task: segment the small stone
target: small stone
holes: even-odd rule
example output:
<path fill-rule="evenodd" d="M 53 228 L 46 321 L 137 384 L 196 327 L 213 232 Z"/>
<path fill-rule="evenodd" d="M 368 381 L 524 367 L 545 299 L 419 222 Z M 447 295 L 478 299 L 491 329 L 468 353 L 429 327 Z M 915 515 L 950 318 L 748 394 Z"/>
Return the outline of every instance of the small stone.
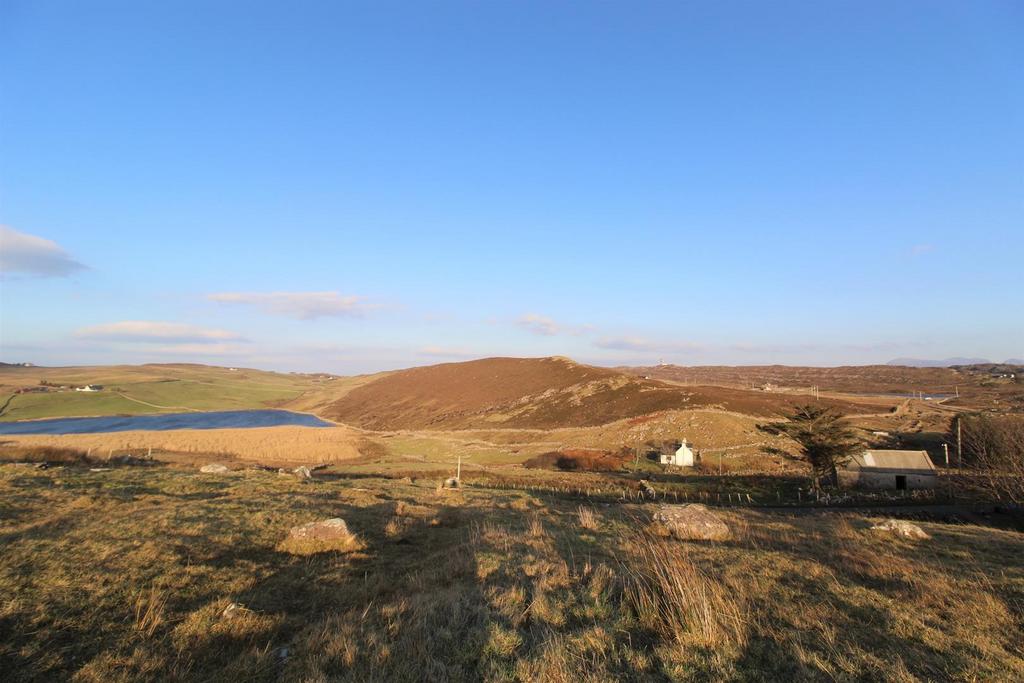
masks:
<path fill-rule="evenodd" d="M 931 536 L 917 525 L 903 520 L 889 519 L 881 523 L 871 527 L 872 530 L 887 532 L 902 538 L 917 540 L 922 540 L 929 539 Z"/>
<path fill-rule="evenodd" d="M 206 465 L 200 468 L 200 472 L 204 473 L 208 473 L 221 474 L 229 472 L 229 470 L 225 465 L 215 463 Z"/>
<path fill-rule="evenodd" d="M 339 541 L 350 541 L 353 537 L 344 520 L 339 518 L 334 518 L 310 523 L 291 528 L 289 538 L 293 540 L 302 541 L 330 542 Z"/>
<path fill-rule="evenodd" d="M 301 466 L 296 468 L 291 472 L 299 479 L 305 481 L 311 481 L 313 478 L 312 471 L 307 466 Z"/>

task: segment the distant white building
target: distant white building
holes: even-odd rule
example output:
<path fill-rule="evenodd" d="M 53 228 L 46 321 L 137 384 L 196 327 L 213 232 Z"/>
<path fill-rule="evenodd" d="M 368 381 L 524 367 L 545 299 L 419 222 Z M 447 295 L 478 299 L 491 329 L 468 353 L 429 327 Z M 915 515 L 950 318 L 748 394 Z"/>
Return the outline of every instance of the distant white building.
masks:
<path fill-rule="evenodd" d="M 695 465 L 695 457 L 689 443 L 684 440 L 677 446 L 675 443 L 663 445 L 660 452 L 660 463 L 664 465 L 670 465 L 684 467 L 691 467 Z"/>
<path fill-rule="evenodd" d="M 75 390 L 81 392 L 93 392 L 100 391 L 103 387 L 100 385 L 95 385 L 89 384 L 91 385 L 80 386 L 82 387 L 76 387 Z"/>

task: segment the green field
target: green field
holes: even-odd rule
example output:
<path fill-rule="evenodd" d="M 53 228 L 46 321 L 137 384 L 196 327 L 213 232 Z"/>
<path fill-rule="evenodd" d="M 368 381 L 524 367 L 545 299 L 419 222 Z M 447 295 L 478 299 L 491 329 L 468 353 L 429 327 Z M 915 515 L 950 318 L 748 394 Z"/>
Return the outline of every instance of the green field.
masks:
<path fill-rule="evenodd" d="M 6 421 L 72 416 L 129 415 L 196 410 L 228 410 L 264 408 L 281 406 L 319 387 L 311 377 L 250 370 L 234 371 L 224 368 L 197 366 L 117 366 L 97 368 L 21 368 L 0 370 L 0 404 L 20 388 L 37 387 L 42 380 L 68 389 L 52 388 L 46 393 L 26 393 L 14 395 L 0 419 Z M 77 392 L 69 387 L 95 383 L 104 387 L 100 392 Z"/>

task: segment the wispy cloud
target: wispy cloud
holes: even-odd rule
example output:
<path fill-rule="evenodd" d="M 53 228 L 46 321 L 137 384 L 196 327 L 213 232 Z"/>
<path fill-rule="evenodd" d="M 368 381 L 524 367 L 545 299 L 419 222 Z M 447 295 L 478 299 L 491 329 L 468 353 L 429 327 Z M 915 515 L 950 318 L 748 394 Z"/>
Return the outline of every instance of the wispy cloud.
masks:
<path fill-rule="evenodd" d="M 660 341 L 647 339 L 639 337 L 619 337 L 615 338 L 603 338 L 594 342 L 595 347 L 611 350 L 653 353 L 694 353 L 706 350 L 703 346 L 694 342 L 680 341 Z"/>
<path fill-rule="evenodd" d="M 0 225 L 0 274 L 20 274 L 44 277 L 64 277 L 86 267 L 74 259 L 56 243 L 47 239 L 18 231 L 6 225 Z"/>
<path fill-rule="evenodd" d="M 310 320 L 322 317 L 358 317 L 377 307 L 366 303 L 362 297 L 351 295 L 343 295 L 335 291 L 321 292 L 269 292 L 265 293 L 247 292 L 229 292 L 208 294 L 207 299 L 221 303 L 254 306 L 269 314 L 304 320 Z"/>
<path fill-rule="evenodd" d="M 76 338 L 109 341 L 207 345 L 233 341 L 242 341 L 242 337 L 235 333 L 225 330 L 206 328 L 187 324 L 157 321 L 121 321 L 84 327 L 74 332 Z"/>
<path fill-rule="evenodd" d="M 171 358 L 181 355 L 196 356 L 235 356 L 249 352 L 246 344 L 234 343 L 176 343 L 156 346 L 146 349 L 148 352 L 165 355 Z"/>
<path fill-rule="evenodd" d="M 570 335 L 577 336 L 593 330 L 591 325 L 568 325 L 560 323 L 548 317 L 533 313 L 528 313 L 519 317 L 515 322 L 519 326 L 535 334 L 543 336 Z"/>

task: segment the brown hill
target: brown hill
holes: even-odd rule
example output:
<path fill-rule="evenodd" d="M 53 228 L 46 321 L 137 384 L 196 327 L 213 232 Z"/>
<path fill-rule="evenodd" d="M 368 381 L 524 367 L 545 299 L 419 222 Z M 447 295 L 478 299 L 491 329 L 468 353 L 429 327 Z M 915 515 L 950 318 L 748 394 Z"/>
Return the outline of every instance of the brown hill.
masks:
<path fill-rule="evenodd" d="M 983 408 L 1018 412 L 1024 409 L 1024 382 L 1017 378 L 994 378 L 991 366 L 979 365 L 948 368 L 877 365 L 829 367 L 771 366 L 691 366 L 660 365 L 648 367 L 615 368 L 623 373 L 662 380 L 675 384 L 732 387 L 747 390 L 768 384 L 778 391 L 804 392 L 816 385 L 821 391 L 868 395 L 913 396 L 917 393 L 959 396 L 946 401 L 947 405 L 973 409 Z"/>
<path fill-rule="evenodd" d="M 974 384 L 970 375 L 951 368 L 919 368 L 903 366 L 879 365 L 826 367 L 776 366 L 691 366 L 661 365 L 649 367 L 615 368 L 625 373 L 678 382 L 694 383 L 704 385 L 715 384 L 751 388 L 768 383 L 783 387 L 806 387 L 817 385 L 822 391 L 895 393 L 926 392 L 953 392 L 958 385 L 962 389 Z"/>
<path fill-rule="evenodd" d="M 582 365 L 565 358 L 520 359 L 516 358 L 492 358 L 460 363 L 449 363 L 395 372 L 358 387 L 319 411 L 326 418 L 370 429 L 458 429 L 496 427 L 548 429 L 558 427 L 592 426 L 664 410 L 714 407 L 757 415 L 774 415 L 785 411 L 800 399 L 719 387 L 680 387 L 656 380 L 632 376 L 613 370 Z M 886 408 L 831 401 L 849 412 L 868 412 Z"/>

